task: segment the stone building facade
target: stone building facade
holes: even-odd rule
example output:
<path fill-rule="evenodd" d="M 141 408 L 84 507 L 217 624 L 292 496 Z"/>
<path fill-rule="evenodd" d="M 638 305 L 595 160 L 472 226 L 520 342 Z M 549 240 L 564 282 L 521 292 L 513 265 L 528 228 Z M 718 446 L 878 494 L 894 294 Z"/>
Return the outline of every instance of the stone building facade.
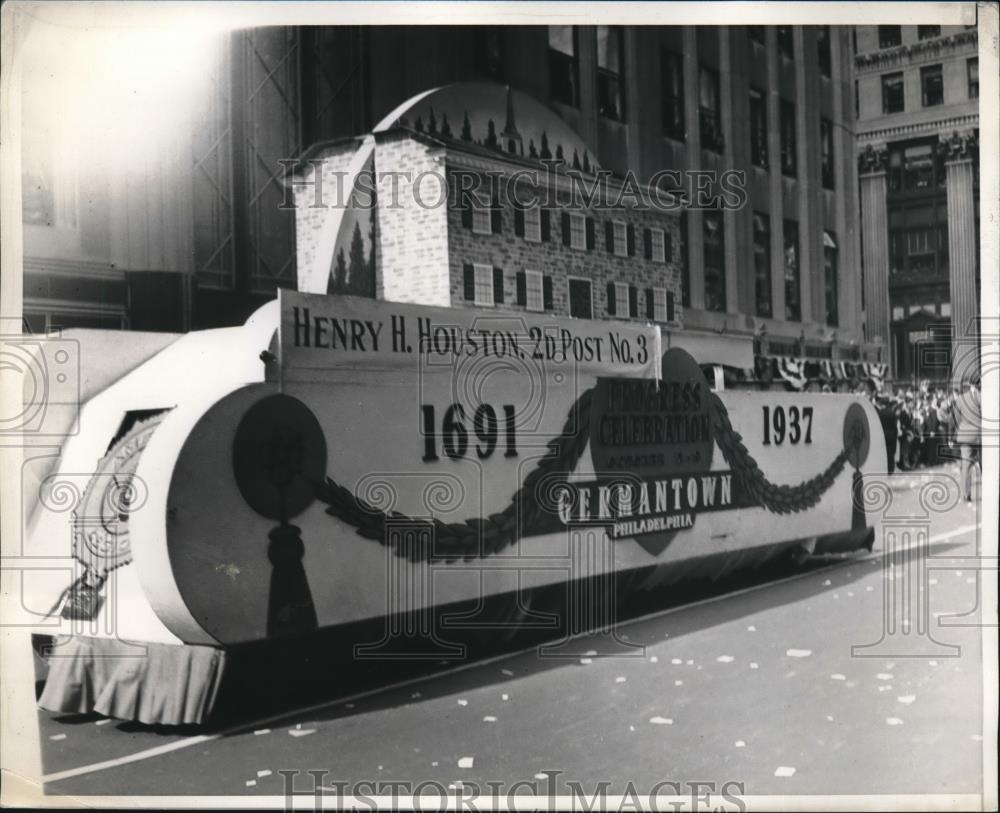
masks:
<path fill-rule="evenodd" d="M 857 26 L 854 37 L 858 115 L 857 136 L 867 339 L 885 343 L 893 376 L 899 380 L 947 379 L 954 374 L 961 376 L 974 352 L 953 353 L 954 348 L 976 346 L 979 280 L 978 97 L 978 39 L 975 26 Z"/>

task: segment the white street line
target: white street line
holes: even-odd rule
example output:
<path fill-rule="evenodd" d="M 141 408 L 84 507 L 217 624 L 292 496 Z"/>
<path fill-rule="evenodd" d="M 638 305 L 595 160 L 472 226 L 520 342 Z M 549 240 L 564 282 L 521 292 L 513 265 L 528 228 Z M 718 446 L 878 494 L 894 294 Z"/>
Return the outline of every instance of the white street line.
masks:
<path fill-rule="evenodd" d="M 413 678 L 311 706 L 301 708 L 245 723 L 209 735 L 197 735 L 102 762 L 85 765 L 42 776 L 43 783 L 59 781 L 148 759 L 221 738 L 371 696 L 418 684 L 442 676 L 438 674 Z M 623 628 L 661 616 L 744 595 L 758 590 L 782 585 L 836 568 L 881 556 L 881 551 L 873 551 L 864 556 L 841 561 L 776 580 L 766 582 L 664 610 L 657 611 L 630 619 L 618 626 Z M 442 674 L 450 676 L 460 672 L 513 658 L 534 650 L 536 646 L 530 647 L 457 666 Z M 928 543 L 940 542 L 979 529 L 978 523 L 961 527 L 930 537 Z M 917 546 L 916 540 L 906 547 Z M 589 633 L 581 633 L 580 638 Z"/>

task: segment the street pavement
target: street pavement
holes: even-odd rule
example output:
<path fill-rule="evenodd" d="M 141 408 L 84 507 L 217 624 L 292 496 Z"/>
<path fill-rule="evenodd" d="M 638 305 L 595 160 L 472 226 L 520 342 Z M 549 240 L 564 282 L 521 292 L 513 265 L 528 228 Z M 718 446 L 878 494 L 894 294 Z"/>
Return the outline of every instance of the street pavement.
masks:
<path fill-rule="evenodd" d="M 584 657 L 543 658 L 533 649 L 381 689 L 266 721 L 245 720 L 225 732 L 161 729 L 86 716 L 39 714 L 47 792 L 72 796 L 192 794 L 284 796 L 288 771 L 297 771 L 296 791 L 361 782 L 405 782 L 458 792 L 476 785 L 485 796 L 489 782 L 528 781 L 547 794 L 552 771 L 556 794 L 570 794 L 576 781 L 589 798 L 599 781 L 609 782 L 608 793 L 649 793 L 658 782 L 707 782 L 736 794 L 975 794 L 981 790 L 983 730 L 980 609 L 983 579 L 996 579 L 995 571 L 976 570 L 978 507 L 962 501 L 944 512 L 922 510 L 921 485 L 957 470 L 946 466 L 935 473 L 902 473 L 891 478 L 893 503 L 877 526 L 875 549 L 782 579 L 661 611 L 620 624 L 617 635 L 638 648 L 627 655 L 607 656 L 600 638 Z M 916 587 L 908 611 L 890 602 L 906 585 Z M 898 543 L 894 566 L 886 567 L 885 551 Z M 925 549 L 918 545 L 917 529 L 930 536 Z"/>

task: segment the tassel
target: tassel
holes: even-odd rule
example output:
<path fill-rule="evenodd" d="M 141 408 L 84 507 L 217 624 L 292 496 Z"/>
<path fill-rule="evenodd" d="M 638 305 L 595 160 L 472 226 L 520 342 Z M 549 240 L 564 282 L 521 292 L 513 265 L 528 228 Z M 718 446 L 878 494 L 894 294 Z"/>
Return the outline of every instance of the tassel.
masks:
<path fill-rule="evenodd" d="M 269 532 L 268 556 L 272 566 L 268 610 L 267 633 L 269 637 L 305 632 L 316 629 L 318 624 L 315 608 L 302 562 L 304 547 L 298 526 L 283 524 Z"/>
<path fill-rule="evenodd" d="M 863 477 L 859 469 L 855 469 L 853 473 L 852 482 L 852 507 L 851 530 L 861 530 L 865 528 L 867 524 L 863 488 Z"/>

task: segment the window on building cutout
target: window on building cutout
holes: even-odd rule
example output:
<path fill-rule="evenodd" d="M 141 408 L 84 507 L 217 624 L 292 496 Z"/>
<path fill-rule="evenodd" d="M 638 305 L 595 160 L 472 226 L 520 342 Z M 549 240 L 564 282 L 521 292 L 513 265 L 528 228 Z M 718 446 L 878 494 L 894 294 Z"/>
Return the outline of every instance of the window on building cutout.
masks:
<path fill-rule="evenodd" d="M 769 217 L 761 213 L 753 213 L 753 224 L 754 264 L 756 315 L 769 318 L 773 315 L 772 306 L 771 283 L 770 239 Z"/>
<path fill-rule="evenodd" d="M 899 72 L 884 75 L 881 77 L 882 93 L 882 106 L 883 114 L 887 114 L 904 111 L 904 95 L 903 74 Z"/>
<path fill-rule="evenodd" d="M 622 28 L 614 26 L 597 26 L 598 99 L 599 114 L 612 120 L 625 121 L 623 79 L 624 53 L 624 37 Z"/>
<path fill-rule="evenodd" d="M 471 200 L 472 212 L 472 229 L 475 234 L 492 234 L 492 208 L 472 196 Z"/>
<path fill-rule="evenodd" d="M 647 303 L 647 316 L 657 322 L 667 322 L 672 320 L 671 308 L 668 305 L 668 293 L 665 288 L 655 287 L 647 290 L 647 296 L 651 296 L 651 304 Z"/>
<path fill-rule="evenodd" d="M 967 74 L 968 96 L 970 100 L 979 98 L 978 56 L 967 60 Z"/>
<path fill-rule="evenodd" d="M 723 312 L 726 308 L 725 256 L 724 247 L 723 220 L 721 212 L 715 211 L 705 211 L 703 215 L 704 269 L 704 282 L 705 310 Z"/>
<path fill-rule="evenodd" d="M 683 61 L 681 55 L 666 49 L 661 49 L 662 90 L 663 94 L 663 134 L 678 140 L 685 140 Z"/>
<path fill-rule="evenodd" d="M 572 26 L 548 26 L 550 91 L 552 100 L 557 102 L 575 107 L 579 107 L 579 72 L 576 28 Z"/>
<path fill-rule="evenodd" d="M 569 294 L 570 316 L 582 318 L 592 318 L 592 305 L 591 282 L 586 280 L 571 278 L 568 280 L 569 288 Z"/>
<path fill-rule="evenodd" d="M 830 27 L 825 25 L 818 27 L 816 33 L 818 62 L 821 75 L 827 77 L 831 77 L 831 56 Z"/>
<path fill-rule="evenodd" d="M 929 107 L 939 105 L 943 103 L 943 82 L 942 67 L 940 64 L 921 68 L 920 73 L 921 80 L 922 102 L 922 107 Z"/>
<path fill-rule="evenodd" d="M 721 153 L 723 145 L 719 107 L 720 103 L 719 76 L 717 72 L 709 68 L 702 66 L 699 70 L 699 116 L 701 147 Z"/>
<path fill-rule="evenodd" d="M 651 249 L 651 259 L 655 262 L 662 263 L 666 263 L 665 238 L 665 232 L 661 229 L 650 229 Z"/>
<path fill-rule="evenodd" d="M 613 253 L 619 257 L 628 257 L 628 229 L 627 224 L 623 221 L 614 220 L 613 223 Z"/>
<path fill-rule="evenodd" d="M 800 268 L 799 263 L 799 242 L 798 227 L 795 221 L 785 220 L 784 225 L 784 277 L 785 299 L 785 320 L 790 321 L 801 321 Z"/>
<path fill-rule="evenodd" d="M 524 239 L 533 242 L 541 242 L 542 238 L 541 231 L 541 209 L 537 206 L 531 206 L 523 210 L 524 222 Z"/>
<path fill-rule="evenodd" d="M 901 44 L 901 27 L 898 25 L 878 25 L 879 48 L 888 48 L 897 46 Z"/>
<path fill-rule="evenodd" d="M 768 164 L 767 113 L 766 99 L 762 91 L 750 87 L 750 122 L 751 156 L 754 165 L 767 168 Z"/>
<path fill-rule="evenodd" d="M 579 250 L 586 250 L 587 246 L 586 227 L 586 219 L 584 215 L 577 213 L 569 213 L 570 235 L 570 244 L 571 248 Z"/>
<path fill-rule="evenodd" d="M 625 283 L 613 283 L 609 289 L 609 314 L 617 318 L 627 318 L 630 316 L 629 307 L 629 285 Z"/>
<path fill-rule="evenodd" d="M 839 284 L 838 273 L 838 248 L 834 234 L 824 230 L 823 237 L 824 279 L 825 291 L 825 321 L 828 326 L 838 326 L 839 315 L 838 310 Z"/>
<path fill-rule="evenodd" d="M 494 299 L 494 268 L 489 265 L 473 263 L 474 277 L 474 295 L 473 300 L 475 305 L 482 306 L 492 306 L 495 304 Z"/>
<path fill-rule="evenodd" d="M 796 176 L 797 168 L 796 115 L 795 105 L 782 99 L 781 104 L 780 120 L 781 130 L 781 169 L 783 174 L 792 177 Z"/>
<path fill-rule="evenodd" d="M 940 25 L 918 25 L 918 40 L 924 40 L 940 36 Z"/>
<path fill-rule="evenodd" d="M 823 188 L 833 189 L 835 185 L 833 145 L 833 128 L 830 120 L 821 117 L 820 123 L 821 157 L 821 180 Z"/>
<path fill-rule="evenodd" d="M 544 301 L 544 285 L 543 274 L 540 272 L 526 269 L 524 273 L 525 277 L 525 303 L 527 311 L 537 312 L 541 312 L 545 310 Z"/>

